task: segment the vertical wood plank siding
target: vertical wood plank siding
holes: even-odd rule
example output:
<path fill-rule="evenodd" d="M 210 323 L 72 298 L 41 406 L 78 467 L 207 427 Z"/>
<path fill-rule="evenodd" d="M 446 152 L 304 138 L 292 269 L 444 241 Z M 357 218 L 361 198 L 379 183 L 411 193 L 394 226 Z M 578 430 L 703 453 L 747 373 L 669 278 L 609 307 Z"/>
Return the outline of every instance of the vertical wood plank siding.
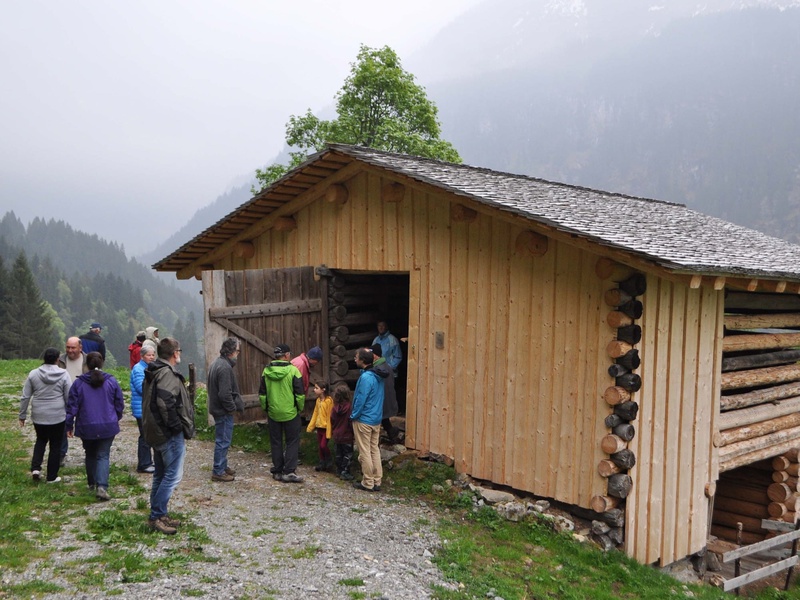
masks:
<path fill-rule="evenodd" d="M 630 471 L 635 485 L 627 501 L 626 552 L 641 562 L 668 564 L 702 549 L 706 543 L 708 520 L 708 500 L 705 495 L 705 484 L 718 478 L 715 469 L 711 468 L 716 451 L 712 446 L 711 432 L 718 405 L 714 382 L 721 356 L 717 342 L 722 316 L 723 294 L 707 288 L 694 289 L 649 275 L 643 301 L 641 359 L 642 389 L 634 395 L 639 404 L 637 435 L 630 445 L 637 457 L 637 465 Z"/>
<path fill-rule="evenodd" d="M 601 281 L 593 271 L 598 256 L 552 238 L 545 256 L 517 255 L 514 243 L 523 226 L 481 213 L 473 222 L 450 221 L 450 205 L 457 197 L 408 186 L 402 203 L 382 202 L 381 187 L 390 180 L 367 168 L 346 182 L 350 199 L 341 206 L 319 200 L 296 212 L 297 230 L 281 233 L 268 231 L 255 239 L 256 255 L 252 260 L 222 260 L 214 268 L 272 268 L 324 264 L 333 269 L 406 272 L 410 273 L 407 440 L 412 447 L 454 457 L 459 472 L 587 508 L 593 495 L 606 493 L 606 481 L 597 474 L 598 461 L 607 457 L 599 447 L 609 409 L 601 395 L 613 381 L 606 372 L 610 362 L 604 347 L 616 334 L 604 321 L 609 310 L 602 293 L 616 284 Z M 649 275 L 642 322 L 640 411 L 632 447 L 638 463 L 631 473 L 635 484 L 627 505 L 626 551 L 641 561 L 669 563 L 704 546 L 707 520 L 704 484 L 715 478 L 710 429 L 716 416 L 714 391 L 718 366 L 722 294 L 705 288 L 694 290 Z M 435 348 L 435 332 L 444 333 L 444 348 Z"/>

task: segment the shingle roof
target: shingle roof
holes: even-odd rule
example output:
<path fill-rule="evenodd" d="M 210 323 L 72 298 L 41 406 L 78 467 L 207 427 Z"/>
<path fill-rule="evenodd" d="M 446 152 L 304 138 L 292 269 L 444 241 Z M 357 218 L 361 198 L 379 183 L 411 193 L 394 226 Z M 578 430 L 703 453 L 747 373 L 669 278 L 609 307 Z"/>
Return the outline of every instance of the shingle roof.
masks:
<path fill-rule="evenodd" d="M 800 281 L 800 246 L 691 210 L 684 205 L 606 192 L 514 174 L 340 144 L 332 144 L 294 170 L 154 266 L 158 270 L 178 270 L 200 258 L 223 241 L 237 234 L 354 160 L 366 163 L 475 201 L 611 248 L 626 251 L 673 271 L 698 274 L 773 278 Z"/>
<path fill-rule="evenodd" d="M 800 246 L 690 209 L 684 205 L 611 193 L 486 169 L 382 152 L 360 147 L 331 145 L 330 148 L 378 167 L 382 167 L 482 203 L 591 240 L 599 244 L 628 251 L 651 260 L 670 270 L 716 275 L 729 275 L 800 279 Z"/>

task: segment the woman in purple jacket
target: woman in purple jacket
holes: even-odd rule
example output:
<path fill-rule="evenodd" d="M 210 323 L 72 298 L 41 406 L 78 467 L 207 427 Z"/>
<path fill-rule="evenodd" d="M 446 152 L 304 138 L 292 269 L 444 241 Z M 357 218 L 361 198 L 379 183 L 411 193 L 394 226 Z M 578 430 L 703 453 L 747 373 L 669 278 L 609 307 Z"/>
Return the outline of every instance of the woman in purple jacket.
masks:
<path fill-rule="evenodd" d="M 110 450 L 115 436 L 120 432 L 119 421 L 123 416 L 124 401 L 121 389 L 116 379 L 109 374 L 102 371 L 104 362 L 100 353 L 92 352 L 87 355 L 86 362 L 89 371 L 79 376 L 70 389 L 66 415 L 66 428 L 68 437 L 80 437 L 86 454 L 85 463 L 88 486 L 102 502 L 109 500 L 108 488 L 110 464 Z"/>

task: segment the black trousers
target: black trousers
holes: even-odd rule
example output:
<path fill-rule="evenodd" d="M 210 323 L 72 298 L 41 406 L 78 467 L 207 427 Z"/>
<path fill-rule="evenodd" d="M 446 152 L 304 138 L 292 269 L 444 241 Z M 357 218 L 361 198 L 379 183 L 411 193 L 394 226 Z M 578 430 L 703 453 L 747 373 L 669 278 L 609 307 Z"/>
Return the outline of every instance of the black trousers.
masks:
<path fill-rule="evenodd" d="M 58 475 L 61 458 L 61 446 L 65 430 L 65 421 L 60 423 L 49 425 L 34 424 L 36 436 L 31 464 L 31 471 L 41 471 L 42 464 L 46 446 L 49 445 L 49 451 L 47 465 L 47 472 L 46 479 L 50 481 L 54 480 Z"/>

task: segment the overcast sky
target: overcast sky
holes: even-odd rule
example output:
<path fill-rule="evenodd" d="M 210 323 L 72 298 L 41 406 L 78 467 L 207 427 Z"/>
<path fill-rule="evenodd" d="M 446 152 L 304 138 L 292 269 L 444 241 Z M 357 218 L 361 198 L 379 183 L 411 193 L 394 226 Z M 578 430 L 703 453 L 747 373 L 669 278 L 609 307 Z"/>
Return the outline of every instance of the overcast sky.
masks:
<path fill-rule="evenodd" d="M 390 45 L 405 60 L 438 30 L 480 0 L 325 1 L 317 0 L 167 0 L 126 2 L 103 0 L 3 1 L 0 19 L 0 215 L 11 209 L 26 223 L 36 216 L 65 220 L 76 228 L 124 244 L 129 255 L 146 251 L 176 231 L 195 210 L 212 202 L 233 183 L 270 161 L 281 148 L 288 116 L 330 106 L 362 43 L 375 47 Z"/>

